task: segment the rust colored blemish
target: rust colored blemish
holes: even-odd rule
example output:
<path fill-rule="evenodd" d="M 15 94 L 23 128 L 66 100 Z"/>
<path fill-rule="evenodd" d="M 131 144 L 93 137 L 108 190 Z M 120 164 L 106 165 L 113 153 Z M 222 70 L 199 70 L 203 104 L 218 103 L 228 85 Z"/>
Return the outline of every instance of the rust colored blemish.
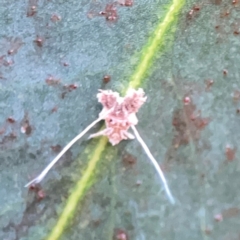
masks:
<path fill-rule="evenodd" d="M 3 38 L 2 43 L 2 47 L 6 52 L 6 54 L 11 55 L 12 55 L 16 54 L 21 47 L 22 47 L 23 43 L 22 39 L 18 37 L 5 37 L 7 38 Z M 5 65 L 3 66 L 10 65 L 6 63 L 7 60 L 5 59 L 6 55 L 4 55 L 0 57 L 0 65 Z"/>
<path fill-rule="evenodd" d="M 235 158 L 235 154 L 237 149 L 235 148 L 233 148 L 228 145 L 227 145 L 225 149 L 225 154 L 228 161 L 233 161 Z"/>
<path fill-rule="evenodd" d="M 61 16 L 57 14 L 53 14 L 51 17 L 51 21 L 55 23 L 56 22 L 62 21 L 61 20 Z"/>
<path fill-rule="evenodd" d="M 28 3 L 27 13 L 27 17 L 31 17 L 35 15 L 37 13 L 38 1 L 39 0 L 29 0 Z"/>
<path fill-rule="evenodd" d="M 10 59 L 11 60 L 6 60 L 4 63 L 5 68 L 6 67 L 11 66 L 14 64 L 14 61 Z"/>
<path fill-rule="evenodd" d="M 113 240 L 129 240 L 128 236 L 126 231 L 122 229 L 115 229 L 114 233 Z"/>
<path fill-rule="evenodd" d="M 61 145 L 58 144 L 54 146 L 51 146 L 52 151 L 56 153 L 59 153 L 62 149 Z"/>
<path fill-rule="evenodd" d="M 211 79 L 209 79 L 205 80 L 205 82 L 206 86 L 205 91 L 210 91 L 211 88 L 214 83 L 215 82 Z"/>
<path fill-rule="evenodd" d="M 51 113 L 57 112 L 58 111 L 58 107 L 56 106 L 55 106 L 51 109 Z"/>
<path fill-rule="evenodd" d="M 232 0 L 232 4 L 235 5 L 237 5 L 239 2 L 239 0 Z"/>
<path fill-rule="evenodd" d="M 240 108 L 238 108 L 237 110 L 236 108 L 236 113 L 239 114 L 240 112 Z"/>
<path fill-rule="evenodd" d="M 41 37 L 39 36 L 38 35 L 34 41 L 38 47 L 42 47 L 44 42 L 44 39 Z"/>
<path fill-rule="evenodd" d="M 134 156 L 128 153 L 124 154 L 124 155 L 122 159 L 123 163 L 128 166 L 132 166 L 132 165 L 136 164 L 137 158 Z"/>
<path fill-rule="evenodd" d="M 176 110 L 173 115 L 172 125 L 173 125 L 176 131 L 175 138 L 174 136 L 173 143 L 174 147 L 177 148 L 181 145 L 186 145 L 189 143 L 190 139 L 191 138 L 196 141 L 200 138 L 200 131 L 203 130 L 210 121 L 210 119 L 208 118 L 202 118 L 201 115 L 201 111 L 196 111 L 196 107 L 191 101 L 188 105 L 184 104 L 183 109 Z"/>
<path fill-rule="evenodd" d="M 208 226 L 206 226 L 205 231 L 204 231 L 206 235 L 210 235 L 212 233 L 212 229 Z"/>
<path fill-rule="evenodd" d="M 116 5 L 117 7 L 117 3 L 110 3 L 112 4 L 107 4 L 105 7 L 104 11 L 100 11 L 99 14 L 99 16 L 104 16 L 107 21 L 113 22 L 117 20 L 118 18 L 117 9 Z"/>
<path fill-rule="evenodd" d="M 118 0 L 118 3 L 122 6 L 130 7 L 133 6 L 133 0 Z"/>
<path fill-rule="evenodd" d="M 77 89 L 78 87 L 78 85 L 76 84 L 70 84 L 68 85 L 64 85 L 64 88 L 68 90 L 70 92 Z"/>
<path fill-rule="evenodd" d="M 38 191 L 37 194 L 37 200 L 39 201 L 43 200 L 46 196 L 46 194 L 42 189 Z"/>
<path fill-rule="evenodd" d="M 230 15 L 230 11 L 228 8 L 227 10 L 225 9 L 224 11 L 220 13 L 220 17 L 223 18 L 228 17 Z"/>
<path fill-rule="evenodd" d="M 225 77 L 228 73 L 228 70 L 226 69 L 223 70 L 223 74 Z"/>
<path fill-rule="evenodd" d="M 8 55 L 12 55 L 16 54 L 23 44 L 22 40 L 20 39 L 22 38 L 17 37 L 15 38 L 8 38 L 7 40 L 9 45 L 8 48 L 8 52 L 7 50 Z"/>
<path fill-rule="evenodd" d="M 212 3 L 216 5 L 220 5 L 222 2 L 222 0 L 212 0 Z"/>
<path fill-rule="evenodd" d="M 201 8 L 200 5 L 194 5 L 188 12 L 186 16 L 187 18 L 187 20 L 191 20 L 195 18 L 199 15 L 199 12 Z"/>
<path fill-rule="evenodd" d="M 13 117 L 9 117 L 8 116 L 7 121 L 12 124 L 16 122 L 16 121 Z"/>
<path fill-rule="evenodd" d="M 105 75 L 103 78 L 103 83 L 107 84 L 107 83 L 111 81 L 111 76 L 109 75 Z"/>
<path fill-rule="evenodd" d="M 28 113 L 25 113 L 24 117 L 21 123 L 21 132 L 29 136 L 32 132 L 32 126 L 30 125 L 29 116 L 28 118 Z"/>
<path fill-rule="evenodd" d="M 56 78 L 51 75 L 49 76 L 48 77 L 45 81 L 49 86 L 55 86 L 61 83 L 61 80 Z"/>
<path fill-rule="evenodd" d="M 223 218 L 228 218 L 237 217 L 239 215 L 240 211 L 240 209 L 236 207 L 233 207 L 229 208 L 225 210 L 222 211 L 222 214 Z"/>
<path fill-rule="evenodd" d="M 63 62 L 63 66 L 67 67 L 68 65 L 69 67 L 69 63 L 65 62 Z"/>
<path fill-rule="evenodd" d="M 78 87 L 78 85 L 76 84 L 70 84 L 68 85 L 64 85 L 63 88 L 64 91 L 61 93 L 61 97 L 63 100 L 68 92 L 72 92 L 72 91 L 77 89 Z"/>
<path fill-rule="evenodd" d="M 238 102 L 240 99 L 240 91 L 239 90 L 235 90 L 233 94 L 233 100 L 234 102 Z"/>
<path fill-rule="evenodd" d="M 17 137 L 16 133 L 12 132 L 8 135 L 4 136 L 1 142 L 0 143 L 1 144 L 6 144 L 15 140 Z"/>
<path fill-rule="evenodd" d="M 33 192 L 35 196 L 35 200 L 39 201 L 43 200 L 46 196 L 46 194 L 44 190 L 42 188 L 40 184 L 31 184 L 29 187 L 29 192 Z"/>

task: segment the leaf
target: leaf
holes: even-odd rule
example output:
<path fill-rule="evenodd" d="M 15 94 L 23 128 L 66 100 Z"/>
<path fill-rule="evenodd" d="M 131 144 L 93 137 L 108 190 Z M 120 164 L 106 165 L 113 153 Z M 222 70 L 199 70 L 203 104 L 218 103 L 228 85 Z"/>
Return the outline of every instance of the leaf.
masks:
<path fill-rule="evenodd" d="M 193 3 L 189 1 L 181 12 L 183 1 L 177 0 L 167 3 L 135 2 L 131 8 L 118 7 L 119 20 L 111 24 L 95 14 L 104 10 L 105 3 L 92 2 L 34 1 L 28 3 L 3 1 L 0 22 L 3 29 L 0 40 L 1 88 L 1 188 L 1 239 L 127 239 L 189 239 L 235 239 L 239 236 L 238 225 L 238 155 L 238 91 L 238 67 L 237 63 L 238 35 L 238 4 L 222 3 L 218 1 Z M 65 144 L 97 117 L 101 109 L 95 97 L 98 88 L 108 88 L 124 92 L 130 86 L 143 87 L 148 97 L 148 101 L 139 112 L 138 130 L 164 170 L 171 189 L 177 201 L 177 206 L 171 206 L 167 200 L 160 181 L 137 141 L 125 141 L 113 148 L 104 137 L 91 141 L 83 140 L 74 146 L 48 175 L 40 187 L 31 191 L 23 188 L 26 183 L 40 172 Z M 105 74 L 111 75 L 111 82 L 103 86 L 102 79 Z M 98 125 L 91 132 L 96 132 L 102 125 Z"/>

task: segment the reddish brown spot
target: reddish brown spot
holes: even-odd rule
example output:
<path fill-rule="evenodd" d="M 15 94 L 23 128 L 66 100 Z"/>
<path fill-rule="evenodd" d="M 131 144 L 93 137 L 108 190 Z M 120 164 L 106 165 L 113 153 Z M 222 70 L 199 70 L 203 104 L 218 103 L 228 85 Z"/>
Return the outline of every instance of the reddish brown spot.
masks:
<path fill-rule="evenodd" d="M 57 112 L 58 108 L 56 105 L 55 107 L 53 107 L 51 111 L 52 113 Z"/>
<path fill-rule="evenodd" d="M 221 26 L 217 25 L 216 24 L 215 29 L 219 29 L 220 27 Z"/>
<path fill-rule="evenodd" d="M 69 63 L 65 62 L 63 62 L 63 66 L 67 67 L 68 65 L 69 67 Z"/>
<path fill-rule="evenodd" d="M 205 233 L 206 235 L 210 235 L 212 231 L 212 229 L 211 228 L 207 226 L 205 229 Z"/>
<path fill-rule="evenodd" d="M 9 117 L 8 116 L 7 121 L 12 124 L 16 122 L 16 121 L 13 117 Z"/>
<path fill-rule="evenodd" d="M 5 66 L 7 67 L 13 65 L 14 63 L 14 61 L 12 60 L 5 60 L 4 65 Z"/>
<path fill-rule="evenodd" d="M 41 188 L 40 184 L 36 184 L 32 183 L 29 187 L 29 191 L 38 192 Z"/>
<path fill-rule="evenodd" d="M 238 108 L 237 110 L 236 108 L 236 113 L 239 114 L 240 112 L 240 108 Z"/>
<path fill-rule="evenodd" d="M 117 20 L 118 18 L 117 9 L 116 7 L 116 3 L 111 3 L 113 4 L 107 4 L 104 11 L 99 12 L 99 15 L 104 16 L 106 17 L 104 18 L 108 21 L 112 21 L 112 22 Z"/>
<path fill-rule="evenodd" d="M 61 80 L 54 77 L 50 75 L 45 81 L 49 86 L 54 86 L 58 85 L 61 81 Z"/>
<path fill-rule="evenodd" d="M 58 14 L 53 14 L 51 17 L 51 21 L 56 22 L 62 21 L 61 20 L 61 16 L 57 15 Z"/>
<path fill-rule="evenodd" d="M 110 75 L 109 75 L 105 75 L 103 78 L 103 81 L 106 85 L 109 81 L 110 83 L 111 77 Z"/>
<path fill-rule="evenodd" d="M 37 12 L 37 6 L 38 0 L 29 0 L 28 2 L 27 17 L 31 17 L 35 15 Z"/>
<path fill-rule="evenodd" d="M 56 153 L 59 153 L 62 149 L 63 148 L 59 145 L 54 145 L 56 146 L 51 146 L 52 151 Z"/>
<path fill-rule="evenodd" d="M 236 207 L 233 207 L 229 208 L 225 210 L 222 211 L 222 214 L 223 218 L 228 218 L 237 217 L 239 215 L 240 211 L 240 209 Z"/>
<path fill-rule="evenodd" d="M 27 113 L 25 113 L 24 117 L 21 123 L 21 132 L 27 134 L 25 135 L 30 135 L 32 132 L 32 126 L 30 125 L 29 118 Z"/>
<path fill-rule="evenodd" d="M 235 90 L 233 94 L 233 101 L 236 102 L 240 100 L 240 91 L 239 90 Z"/>
<path fill-rule="evenodd" d="M 232 4 L 234 5 L 238 4 L 239 0 L 232 0 Z"/>
<path fill-rule="evenodd" d="M 42 47 L 44 42 L 43 38 L 42 38 L 38 36 L 37 37 L 34 41 L 38 47 Z"/>
<path fill-rule="evenodd" d="M 209 91 L 214 83 L 215 82 L 211 79 L 209 79 L 205 81 L 206 86 L 205 90 L 208 91 Z"/>
<path fill-rule="evenodd" d="M 46 197 L 46 194 L 45 193 L 42 189 L 38 191 L 37 194 L 37 199 L 40 201 Z"/>
<path fill-rule="evenodd" d="M 234 33 L 234 35 L 239 35 L 240 33 L 240 31 L 236 30 L 232 33 Z"/>
<path fill-rule="evenodd" d="M 173 144 L 175 148 L 177 148 L 181 145 L 185 145 L 188 144 L 190 139 L 194 140 L 198 140 L 200 136 L 200 131 L 203 130 L 210 121 L 210 119 L 208 118 L 202 118 L 201 115 L 201 111 L 196 111 L 196 106 L 191 102 L 188 104 L 184 105 L 183 109 L 175 111 L 173 117 L 172 124 L 176 130 L 176 134 L 173 140 Z"/>
<path fill-rule="evenodd" d="M 128 153 L 127 153 L 123 156 L 122 160 L 124 164 L 129 166 L 130 165 L 134 165 L 135 164 L 137 160 L 136 157 Z"/>
<path fill-rule="evenodd" d="M 224 69 L 223 71 L 223 75 L 226 76 L 228 74 L 228 70 Z"/>
<path fill-rule="evenodd" d="M 129 240 L 128 236 L 125 230 L 121 229 L 115 229 L 114 236 L 113 235 L 113 240 Z"/>
<path fill-rule="evenodd" d="M 223 217 L 222 214 L 217 214 L 214 216 L 214 220 L 217 222 L 222 222 L 223 221 Z"/>
<path fill-rule="evenodd" d="M 1 140 L 0 144 L 6 144 L 16 139 L 17 137 L 16 133 L 13 132 L 8 135 L 3 137 L 2 142 Z"/>
<path fill-rule="evenodd" d="M 233 161 L 235 158 L 235 154 L 237 149 L 235 148 L 231 148 L 231 147 L 227 145 L 225 149 L 225 154 L 228 161 Z"/>
<path fill-rule="evenodd" d="M 195 5 L 193 8 L 194 11 L 200 11 L 200 9 L 201 9 L 199 5 Z"/>
<path fill-rule="evenodd" d="M 133 6 L 133 0 L 118 0 L 118 3 L 122 6 L 130 7 Z"/>
<path fill-rule="evenodd" d="M 70 93 L 72 90 L 76 90 L 78 87 L 78 85 L 77 84 L 68 84 L 70 85 L 65 85 L 64 88 L 68 90 Z"/>
<path fill-rule="evenodd" d="M 194 10 L 192 9 L 188 12 L 187 17 L 188 19 L 192 19 L 194 14 Z"/>

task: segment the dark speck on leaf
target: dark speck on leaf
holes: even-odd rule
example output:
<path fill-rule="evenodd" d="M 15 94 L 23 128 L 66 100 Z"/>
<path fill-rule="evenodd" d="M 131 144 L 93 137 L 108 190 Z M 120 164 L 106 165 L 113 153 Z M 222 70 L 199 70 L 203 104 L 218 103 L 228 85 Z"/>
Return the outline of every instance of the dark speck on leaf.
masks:
<path fill-rule="evenodd" d="M 214 83 L 215 82 L 211 79 L 207 79 L 205 82 L 206 86 L 205 90 L 208 91 L 209 91 Z"/>
<path fill-rule="evenodd" d="M 225 68 L 223 71 L 223 75 L 225 76 L 229 73 L 228 72 Z"/>
<path fill-rule="evenodd" d="M 233 161 L 235 157 L 235 154 L 237 149 L 235 148 L 233 148 L 228 145 L 227 145 L 225 149 L 225 154 L 228 161 Z"/>
<path fill-rule="evenodd" d="M 58 144 L 59 145 L 51 146 L 52 151 L 56 153 L 59 153 L 62 149 L 62 147 Z"/>
<path fill-rule="evenodd" d="M 124 164 L 129 166 L 130 164 L 130 166 L 135 164 L 137 160 L 136 157 L 128 153 L 126 153 L 123 157 L 122 159 Z"/>
<path fill-rule="evenodd" d="M 39 201 L 43 200 L 46 196 L 45 192 L 41 189 L 41 191 L 40 189 L 37 193 L 37 198 Z"/>
<path fill-rule="evenodd" d="M 103 82 L 106 84 L 111 81 L 111 76 L 109 75 L 105 75 L 103 78 Z"/>
<path fill-rule="evenodd" d="M 38 36 L 37 37 L 34 41 L 38 47 L 42 47 L 44 42 L 43 38 L 42 38 Z"/>
<path fill-rule="evenodd" d="M 27 17 L 31 17 L 35 15 L 37 12 L 37 8 L 38 0 L 29 0 L 28 3 L 27 13 Z"/>
<path fill-rule="evenodd" d="M 53 22 L 57 22 L 61 21 L 61 16 L 57 15 L 58 14 L 53 14 L 51 17 L 51 21 Z"/>
<path fill-rule="evenodd" d="M 14 118 L 13 117 L 9 117 L 8 116 L 7 121 L 12 124 L 16 122 Z"/>

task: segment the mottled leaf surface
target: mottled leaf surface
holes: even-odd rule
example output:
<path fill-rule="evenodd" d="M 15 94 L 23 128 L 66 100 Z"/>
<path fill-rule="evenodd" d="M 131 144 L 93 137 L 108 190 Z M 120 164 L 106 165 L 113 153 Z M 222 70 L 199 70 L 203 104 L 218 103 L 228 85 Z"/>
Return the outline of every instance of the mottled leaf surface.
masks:
<path fill-rule="evenodd" d="M 240 46 L 240 6 L 238 1 L 205 0 L 196 2 L 188 1 L 178 16 L 178 22 L 165 34 L 164 47 L 156 51 L 154 60 L 141 86 L 148 96 L 148 100 L 138 113 L 139 121 L 137 128 L 163 169 L 177 204 L 173 206 L 168 202 L 160 180 L 137 141 L 125 141 L 114 147 L 108 144 L 95 171 L 95 177 L 89 182 L 83 199 L 79 203 L 75 213 L 60 239 L 106 239 L 110 240 L 203 239 L 236 240 L 240 238 L 239 221 L 239 185 L 239 160 L 240 88 L 239 52 Z M 23 187 L 27 182 L 38 174 L 54 157 L 65 144 L 97 117 L 102 107 L 97 103 L 96 94 L 99 88 L 113 89 L 121 92 L 128 87 L 129 81 L 139 61 L 140 54 L 158 23 L 163 21 L 172 1 L 135 1 L 132 7 L 117 6 L 119 19 L 113 23 L 98 15 L 109 2 L 89 1 L 59 1 L 35 0 L 23 1 L 3 0 L 0 9 L 0 150 L 0 240 L 19 240 L 46 239 L 56 224 L 75 185 L 84 173 L 91 154 L 96 147 L 98 140 L 88 141 L 86 137 L 71 148 L 48 175 L 39 188 L 31 191 Z M 111 81 L 106 84 L 102 83 L 104 75 L 111 75 Z M 97 132 L 102 125 L 98 124 L 91 132 Z"/>

